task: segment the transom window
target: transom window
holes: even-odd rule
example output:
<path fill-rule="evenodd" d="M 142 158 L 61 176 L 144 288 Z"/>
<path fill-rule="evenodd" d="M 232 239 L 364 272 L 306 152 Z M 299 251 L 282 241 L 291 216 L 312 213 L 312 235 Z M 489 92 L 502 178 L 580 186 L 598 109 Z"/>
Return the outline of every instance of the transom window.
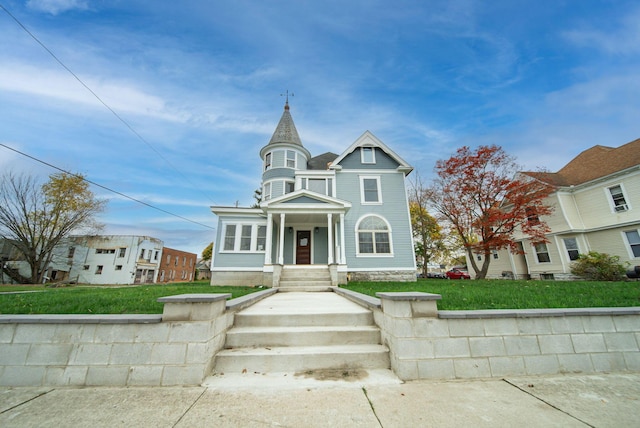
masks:
<path fill-rule="evenodd" d="M 563 241 L 568 254 L 569 260 L 577 260 L 579 257 L 579 250 L 576 238 L 564 238 Z"/>
<path fill-rule="evenodd" d="M 620 185 L 614 186 L 609 188 L 612 199 L 614 211 L 617 212 L 627 211 L 628 207 L 623 191 Z"/>
<path fill-rule="evenodd" d="M 392 253 L 391 248 L 390 229 L 386 221 L 379 217 L 375 216 L 367 216 L 360 221 L 357 226 L 358 254 L 365 254 L 370 255 L 379 254 L 383 254 L 387 255 Z"/>
<path fill-rule="evenodd" d="M 375 148 L 373 147 L 361 147 L 361 162 L 364 164 L 375 164 Z"/>
<path fill-rule="evenodd" d="M 534 245 L 535 250 L 537 257 L 538 262 L 541 263 L 548 263 L 550 262 L 550 258 L 548 250 L 546 243 L 539 243 Z"/>
<path fill-rule="evenodd" d="M 626 231 L 625 234 L 634 258 L 640 257 L 640 233 L 636 229 L 631 231 Z"/>
<path fill-rule="evenodd" d="M 265 251 L 266 243 L 266 225 L 252 224 L 226 224 L 224 231 L 224 242 L 222 252 L 261 252 Z"/>
<path fill-rule="evenodd" d="M 379 177 L 368 177 L 360 176 L 361 194 L 361 202 L 364 204 L 377 204 L 382 202 L 381 194 L 380 189 L 380 181 Z"/>

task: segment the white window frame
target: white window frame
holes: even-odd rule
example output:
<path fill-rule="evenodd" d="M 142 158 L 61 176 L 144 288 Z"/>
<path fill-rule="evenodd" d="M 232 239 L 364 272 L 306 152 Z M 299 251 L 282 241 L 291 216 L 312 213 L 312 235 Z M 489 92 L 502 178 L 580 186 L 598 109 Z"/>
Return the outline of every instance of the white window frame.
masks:
<path fill-rule="evenodd" d="M 579 257 L 580 251 L 580 247 L 578 243 L 578 241 L 576 237 L 568 237 L 566 238 L 562 238 L 563 243 L 565 250 L 567 258 L 570 262 L 577 260 L 579 258 L 571 259 L 570 252 L 571 251 L 577 251 Z M 567 240 L 574 240 L 576 245 L 576 248 L 568 248 L 567 245 Z"/>
<path fill-rule="evenodd" d="M 545 243 L 541 243 L 537 244 L 532 244 L 533 246 L 534 252 L 536 256 L 536 262 L 540 264 L 545 263 L 551 263 L 551 259 L 548 245 Z M 548 259 L 548 261 L 541 261 L 539 255 L 541 254 L 546 254 Z M 545 251 L 538 252 L 538 246 L 544 246 Z"/>
<path fill-rule="evenodd" d="M 295 191 L 295 181 L 291 180 L 284 180 L 283 187 L 284 194 L 286 194 L 291 193 Z M 290 184 L 291 186 L 291 191 L 287 191 Z"/>
<path fill-rule="evenodd" d="M 220 253 L 265 253 L 267 244 L 266 241 L 266 223 L 240 222 L 229 222 L 223 224 L 223 234 L 221 236 L 223 243 Z M 242 236 L 243 231 L 246 227 L 250 227 L 250 242 L 249 249 L 241 249 L 243 234 Z M 235 226 L 235 230 L 233 236 L 233 249 L 225 249 L 226 245 L 227 229 L 232 226 Z M 258 249 L 258 231 L 260 227 L 264 227 L 264 236 L 260 238 L 264 239 L 264 247 L 262 250 Z M 249 235 L 245 235 L 246 239 Z"/>
<path fill-rule="evenodd" d="M 618 213 L 625 212 L 630 210 L 630 205 L 626 196 L 626 193 L 622 183 L 620 183 L 615 185 L 607 187 L 607 193 L 611 208 L 613 213 Z M 620 195 L 624 202 L 616 206 L 616 199 L 612 190 L 617 188 L 621 189 L 620 190 Z"/>
<path fill-rule="evenodd" d="M 286 150 L 285 153 L 285 166 L 288 168 L 296 169 L 297 161 L 297 155 L 296 151 L 292 150 Z M 293 155 L 293 159 L 289 159 L 289 154 L 292 153 Z M 289 165 L 289 161 L 293 160 L 293 165 L 291 166 Z"/>
<path fill-rule="evenodd" d="M 273 157 L 273 153 L 271 152 L 269 152 L 265 154 L 265 161 L 264 170 L 266 171 L 272 168 Z"/>
<path fill-rule="evenodd" d="M 392 230 L 390 225 L 388 221 L 383 217 L 379 215 L 369 213 L 364 215 L 359 218 L 355 225 L 355 235 L 356 253 L 356 257 L 394 257 L 394 251 L 392 235 Z M 367 217 L 375 217 L 383 221 L 387 228 L 386 233 L 387 231 L 389 247 L 390 253 L 379 253 L 375 252 L 376 248 L 375 233 L 377 232 L 373 232 L 373 253 L 364 253 L 360 252 L 360 225 Z"/>
<path fill-rule="evenodd" d="M 266 182 L 264 184 L 261 197 L 262 201 L 267 201 L 271 199 L 272 195 L 272 182 Z"/>
<path fill-rule="evenodd" d="M 359 178 L 360 183 L 360 187 L 361 205 L 381 205 L 383 202 L 381 188 L 381 181 L 380 176 L 361 175 Z M 378 201 L 365 201 L 365 197 L 364 180 L 376 180 L 377 193 Z"/>
<path fill-rule="evenodd" d="M 640 229 L 631 229 L 629 230 L 625 230 L 622 232 L 625 243 L 626 242 L 629 255 L 631 259 L 639 259 L 640 257 L 640 256 L 636 256 L 633 251 L 633 246 L 640 245 L 637 243 L 633 243 L 629 240 L 628 233 L 636 232 L 640 237 Z"/>
<path fill-rule="evenodd" d="M 361 163 L 364 164 L 375 164 L 376 162 L 375 151 L 375 147 L 369 146 L 364 146 L 360 148 L 361 159 Z M 371 154 L 371 159 L 367 159 L 367 155 L 365 153 L 369 153 L 369 149 Z"/>

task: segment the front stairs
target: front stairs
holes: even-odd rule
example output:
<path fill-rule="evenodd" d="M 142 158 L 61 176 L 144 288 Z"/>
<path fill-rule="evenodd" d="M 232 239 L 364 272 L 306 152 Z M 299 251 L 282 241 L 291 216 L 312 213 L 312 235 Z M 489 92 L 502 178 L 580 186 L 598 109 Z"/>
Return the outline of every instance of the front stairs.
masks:
<path fill-rule="evenodd" d="M 289 266 L 284 266 L 281 272 L 279 283 L 277 287 L 279 291 L 319 292 L 322 291 L 331 291 L 331 279 L 328 265 L 291 265 Z"/>
<path fill-rule="evenodd" d="M 234 325 L 227 333 L 225 347 L 215 356 L 214 367 L 215 375 L 246 373 L 256 374 L 281 373 L 307 373 L 332 370 L 345 372 L 390 369 L 389 348 L 380 344 L 380 331 L 374 323 L 371 311 L 332 292 L 288 292 L 275 294 L 236 314 Z"/>

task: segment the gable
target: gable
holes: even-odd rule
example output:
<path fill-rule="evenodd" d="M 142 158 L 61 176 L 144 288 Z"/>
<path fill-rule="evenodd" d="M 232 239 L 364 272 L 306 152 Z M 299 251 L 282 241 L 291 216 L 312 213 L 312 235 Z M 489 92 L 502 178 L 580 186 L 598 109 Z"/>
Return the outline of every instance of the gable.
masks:
<path fill-rule="evenodd" d="M 302 196 L 288 200 L 281 202 L 284 204 L 305 204 L 312 203 L 316 204 L 318 203 L 325 204 L 328 202 L 319 200 L 317 198 L 313 198 L 309 196 Z"/>
<path fill-rule="evenodd" d="M 396 169 L 408 174 L 414 169 L 411 166 L 392 150 L 370 132 L 368 130 L 359 138 L 333 162 L 330 169 Z M 374 153 L 374 161 L 370 160 L 363 162 L 362 155 L 362 148 L 372 148 Z"/>

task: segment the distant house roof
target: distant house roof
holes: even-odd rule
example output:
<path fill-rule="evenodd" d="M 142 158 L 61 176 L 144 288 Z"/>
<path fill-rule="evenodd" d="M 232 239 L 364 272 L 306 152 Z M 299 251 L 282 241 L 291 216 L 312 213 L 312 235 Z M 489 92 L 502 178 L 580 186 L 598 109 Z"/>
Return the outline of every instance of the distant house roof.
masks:
<path fill-rule="evenodd" d="M 616 148 L 598 145 L 592 147 L 584 151 L 577 156 L 556 173 L 544 172 L 522 172 L 525 174 L 555 186 L 565 186 L 578 185 L 584 183 L 636 166 L 640 165 L 640 138 Z"/>
<path fill-rule="evenodd" d="M 307 168 L 310 170 L 327 170 L 330 163 L 332 163 L 338 156 L 336 153 L 328 152 L 323 154 L 316 156 L 310 159 L 307 163 Z"/>

